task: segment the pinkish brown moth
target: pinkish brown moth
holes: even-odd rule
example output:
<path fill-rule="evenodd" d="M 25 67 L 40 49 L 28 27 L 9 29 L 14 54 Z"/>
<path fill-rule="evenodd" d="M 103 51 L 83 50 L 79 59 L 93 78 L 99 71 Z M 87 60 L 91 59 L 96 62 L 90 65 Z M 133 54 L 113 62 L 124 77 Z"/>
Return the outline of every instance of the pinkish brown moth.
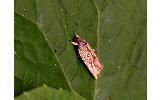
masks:
<path fill-rule="evenodd" d="M 75 33 L 75 38 L 73 42 L 72 41 L 73 45 L 78 46 L 78 48 L 79 54 L 81 58 L 89 70 L 95 78 L 96 79 L 98 79 L 98 77 L 100 73 L 103 68 L 103 66 L 99 61 L 94 51 L 95 51 L 95 50 L 91 48 L 89 44 L 84 40 L 83 40 L 76 34 Z"/>

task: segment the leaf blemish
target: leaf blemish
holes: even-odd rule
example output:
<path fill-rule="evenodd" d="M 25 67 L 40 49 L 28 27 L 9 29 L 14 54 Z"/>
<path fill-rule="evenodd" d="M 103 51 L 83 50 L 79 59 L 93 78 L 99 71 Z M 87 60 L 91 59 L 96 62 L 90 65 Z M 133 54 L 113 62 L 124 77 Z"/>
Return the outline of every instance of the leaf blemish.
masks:
<path fill-rule="evenodd" d="M 76 23 L 76 26 L 78 26 L 78 23 Z"/>
<path fill-rule="evenodd" d="M 61 12 L 63 12 L 63 9 L 61 7 Z"/>
<path fill-rule="evenodd" d="M 54 50 L 55 54 L 57 51 L 55 48 Z"/>

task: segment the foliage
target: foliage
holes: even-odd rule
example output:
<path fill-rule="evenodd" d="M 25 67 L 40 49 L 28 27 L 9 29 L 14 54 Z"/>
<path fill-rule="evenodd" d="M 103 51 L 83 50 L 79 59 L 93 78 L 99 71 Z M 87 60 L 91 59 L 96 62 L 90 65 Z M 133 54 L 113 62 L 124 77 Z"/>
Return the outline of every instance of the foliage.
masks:
<path fill-rule="evenodd" d="M 112 100 L 146 100 L 146 34 L 146 25 L 147 21 L 146 14 L 146 0 L 95 0 L 97 1 L 89 0 L 15 0 L 15 34 L 14 39 L 15 49 L 14 53 L 15 61 L 15 71 L 14 75 L 15 81 L 15 99 L 26 100 L 26 94 L 33 99 L 44 98 L 50 98 L 53 94 L 58 97 L 54 99 L 62 100 L 61 96 L 77 99 L 100 100 L 107 100 L 112 98 Z M 71 41 L 74 35 L 74 32 L 78 32 L 79 36 L 87 41 L 95 50 L 101 62 L 105 66 L 98 80 L 95 80 L 93 76 L 89 72 L 86 67 L 77 56 Z M 61 88 L 63 92 L 59 90 Z M 43 86 L 45 84 L 48 86 Z"/>

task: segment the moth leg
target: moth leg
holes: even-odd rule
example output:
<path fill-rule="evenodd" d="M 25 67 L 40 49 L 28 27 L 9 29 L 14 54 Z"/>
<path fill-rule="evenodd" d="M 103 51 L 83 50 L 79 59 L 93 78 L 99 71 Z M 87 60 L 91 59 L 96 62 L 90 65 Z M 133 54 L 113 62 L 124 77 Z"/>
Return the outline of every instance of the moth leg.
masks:
<path fill-rule="evenodd" d="M 74 42 L 71 43 L 74 45 L 78 45 L 78 43 Z"/>

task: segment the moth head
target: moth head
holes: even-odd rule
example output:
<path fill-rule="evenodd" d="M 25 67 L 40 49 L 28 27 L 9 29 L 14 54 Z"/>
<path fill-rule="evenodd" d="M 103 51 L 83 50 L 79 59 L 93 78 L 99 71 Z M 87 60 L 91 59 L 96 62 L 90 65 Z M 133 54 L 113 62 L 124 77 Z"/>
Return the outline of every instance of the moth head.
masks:
<path fill-rule="evenodd" d="M 75 45 L 81 45 L 79 44 L 86 45 L 87 44 L 85 40 L 82 40 L 79 36 L 79 34 L 78 36 L 76 32 L 75 31 L 75 36 L 74 36 L 72 44 Z"/>
<path fill-rule="evenodd" d="M 79 45 L 80 38 L 77 34 L 76 31 L 74 34 L 76 35 L 74 36 L 72 44 L 75 45 Z"/>

